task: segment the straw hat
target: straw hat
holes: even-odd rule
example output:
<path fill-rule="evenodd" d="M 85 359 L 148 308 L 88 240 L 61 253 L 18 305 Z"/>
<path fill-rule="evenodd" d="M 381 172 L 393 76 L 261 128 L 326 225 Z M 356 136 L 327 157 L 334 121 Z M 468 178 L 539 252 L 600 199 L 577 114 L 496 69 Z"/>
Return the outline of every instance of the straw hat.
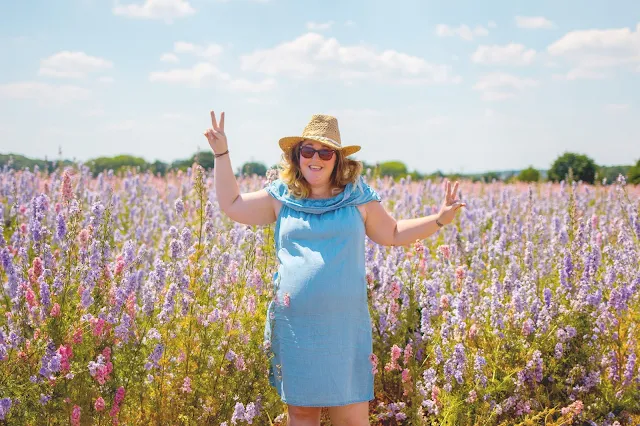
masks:
<path fill-rule="evenodd" d="M 314 114 L 300 136 L 296 136 L 284 137 L 280 139 L 279 144 L 282 150 L 286 152 L 293 148 L 298 143 L 304 140 L 309 140 L 318 142 L 334 149 L 342 151 L 344 156 L 353 154 L 362 148 L 357 145 L 342 146 L 337 119 L 333 116 L 321 114 Z"/>

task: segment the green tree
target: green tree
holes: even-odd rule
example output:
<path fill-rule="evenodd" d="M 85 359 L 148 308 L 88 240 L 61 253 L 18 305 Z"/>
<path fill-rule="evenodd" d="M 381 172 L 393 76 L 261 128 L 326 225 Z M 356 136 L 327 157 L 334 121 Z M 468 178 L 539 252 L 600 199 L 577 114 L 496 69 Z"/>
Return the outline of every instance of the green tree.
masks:
<path fill-rule="evenodd" d="M 265 176 L 267 171 L 267 167 L 263 164 L 258 162 L 246 162 L 241 168 L 241 174 L 250 175 L 255 174 L 259 176 Z"/>
<path fill-rule="evenodd" d="M 593 160 L 585 155 L 567 152 L 556 159 L 549 170 L 549 179 L 557 182 L 566 179 L 568 175 L 569 170 L 571 168 L 574 178 L 590 184 L 594 183 L 597 166 Z"/>
<path fill-rule="evenodd" d="M 640 184 L 640 158 L 635 165 L 629 168 L 627 175 L 627 182 L 633 184 Z"/>
<path fill-rule="evenodd" d="M 630 165 L 626 166 L 619 165 L 617 166 L 603 166 L 599 167 L 597 171 L 596 180 L 601 181 L 606 178 L 606 183 L 610 184 L 615 182 L 621 173 L 625 177 L 628 173 L 631 167 Z"/>
<path fill-rule="evenodd" d="M 98 157 L 87 162 L 87 164 L 94 176 L 104 171 L 112 170 L 117 173 L 128 168 L 137 169 L 144 171 L 149 168 L 149 164 L 142 158 L 129 155 L 119 155 L 114 157 Z"/>
<path fill-rule="evenodd" d="M 387 161 L 389 162 L 384 162 L 379 165 L 379 171 L 380 175 L 385 176 L 391 176 L 394 178 L 407 176 L 408 172 L 407 168 L 404 163 L 397 161 Z"/>
<path fill-rule="evenodd" d="M 540 175 L 539 171 L 531 166 L 521 171 L 518 175 L 518 180 L 522 182 L 538 182 L 540 179 Z"/>
<path fill-rule="evenodd" d="M 202 166 L 205 170 L 214 168 L 215 160 L 213 151 L 209 150 L 210 151 L 206 151 L 198 152 L 191 157 L 190 162 L 190 166 L 195 162 Z"/>

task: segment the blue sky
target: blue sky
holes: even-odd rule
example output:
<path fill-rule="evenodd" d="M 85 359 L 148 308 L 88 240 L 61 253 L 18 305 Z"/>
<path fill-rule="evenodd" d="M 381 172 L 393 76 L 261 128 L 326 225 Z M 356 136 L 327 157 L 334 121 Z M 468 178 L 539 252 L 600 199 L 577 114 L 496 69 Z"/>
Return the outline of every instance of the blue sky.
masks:
<path fill-rule="evenodd" d="M 32 0 L 0 2 L 0 151 L 52 159 L 60 156 L 81 160 L 124 153 L 162 161 L 186 158 L 198 150 L 210 150 L 202 131 L 210 125 L 209 110 L 226 111 L 226 128 L 234 168 L 249 160 L 273 165 L 279 160 L 278 138 L 299 134 L 314 112 L 337 116 L 344 144 L 359 144 L 364 148 L 354 157 L 369 162 L 400 160 L 416 171 L 475 172 L 533 167 L 545 169 L 565 150 L 587 154 L 601 165 L 630 164 L 640 159 L 640 110 L 640 2 L 635 0 L 489 1 L 460 0 L 453 2 L 417 1 L 169 0 Z"/>

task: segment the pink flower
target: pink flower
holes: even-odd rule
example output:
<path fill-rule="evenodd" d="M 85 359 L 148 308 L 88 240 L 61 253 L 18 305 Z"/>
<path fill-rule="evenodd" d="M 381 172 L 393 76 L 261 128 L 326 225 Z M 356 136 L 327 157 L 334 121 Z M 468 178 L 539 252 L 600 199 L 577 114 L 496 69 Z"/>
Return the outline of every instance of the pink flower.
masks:
<path fill-rule="evenodd" d="M 72 425 L 75 426 L 79 426 L 80 424 L 81 409 L 78 405 L 74 405 L 72 412 L 71 421 Z"/>
<path fill-rule="evenodd" d="M 50 314 L 51 317 L 58 317 L 60 314 L 60 305 L 56 302 L 51 309 Z"/>
<path fill-rule="evenodd" d="M 104 399 L 101 397 L 100 397 L 95 401 L 94 406 L 95 410 L 99 412 L 104 410 L 106 406 Z"/>
<path fill-rule="evenodd" d="M 83 335 L 82 328 L 81 329 L 80 327 L 76 329 L 73 336 L 73 340 L 72 340 L 74 344 L 78 344 L 82 343 L 83 339 Z"/>
<path fill-rule="evenodd" d="M 460 266 L 456 269 L 456 279 L 460 281 L 464 279 L 465 275 L 465 272 L 464 267 Z"/>
<path fill-rule="evenodd" d="M 23 234 L 27 234 L 27 224 L 25 223 L 21 223 L 19 228 L 21 233 Z"/>
<path fill-rule="evenodd" d="M 185 377 L 181 390 L 182 392 L 186 393 L 190 393 L 192 392 L 191 385 L 191 380 L 189 377 Z"/>
<path fill-rule="evenodd" d="M 284 305 L 287 307 L 291 306 L 290 305 L 290 297 L 289 293 L 285 293 L 284 298 Z"/>
<path fill-rule="evenodd" d="M 117 389 L 116 394 L 114 400 L 115 404 L 117 404 L 119 405 L 123 400 L 125 396 L 125 391 L 124 387 L 121 386 Z"/>
<path fill-rule="evenodd" d="M 451 255 L 451 250 L 450 246 L 445 244 L 438 247 L 438 250 L 446 260 L 449 260 Z"/>
<path fill-rule="evenodd" d="M 373 353 L 372 352 L 369 356 L 369 359 L 372 366 L 372 374 L 374 375 L 378 372 L 377 367 L 378 363 L 378 359 L 376 355 Z"/>
<path fill-rule="evenodd" d="M 81 247 L 86 247 L 88 241 L 90 237 L 89 232 L 86 228 L 85 228 L 81 230 L 78 236 L 78 237 Z"/>
<path fill-rule="evenodd" d="M 73 197 L 73 192 L 71 182 L 71 176 L 68 170 L 65 170 L 63 174 L 62 192 L 62 196 L 65 201 L 70 201 Z"/>
<path fill-rule="evenodd" d="M 399 370 L 400 368 L 398 361 L 402 353 L 402 349 L 395 344 L 394 344 L 391 350 L 391 361 L 386 365 L 385 366 L 385 371 L 389 371 L 397 369 Z"/>
<path fill-rule="evenodd" d="M 405 368 L 402 372 L 402 382 L 405 383 L 410 381 L 410 379 L 411 379 L 409 370 Z"/>
<path fill-rule="evenodd" d="M 404 352 L 404 362 L 405 366 L 408 366 L 410 359 L 413 356 L 412 347 L 410 343 L 406 345 Z"/>
<path fill-rule="evenodd" d="M 469 331 L 469 338 L 471 339 L 475 338 L 478 332 L 478 328 L 476 324 L 474 323 L 473 323 L 470 328 Z"/>
<path fill-rule="evenodd" d="M 33 291 L 30 287 L 27 287 L 26 295 L 25 296 L 29 307 L 32 307 L 37 305 L 37 302 L 35 297 L 35 293 Z"/>
<path fill-rule="evenodd" d="M 38 278 L 42 275 L 44 267 L 43 268 L 43 263 L 40 257 L 35 257 L 32 264 L 35 277 Z"/>
<path fill-rule="evenodd" d="M 391 286 L 390 294 L 390 298 L 393 299 L 397 299 L 400 295 L 400 288 L 398 283 L 394 280 Z"/>
<path fill-rule="evenodd" d="M 104 326 L 105 324 L 105 320 L 101 318 L 95 319 L 97 318 L 93 318 L 91 321 L 93 328 L 93 334 L 94 336 L 98 336 L 102 335 Z"/>
<path fill-rule="evenodd" d="M 579 415 L 582 411 L 584 406 L 582 401 L 581 400 L 577 400 L 568 406 L 561 409 L 561 413 L 563 416 L 568 414 L 569 412 L 573 415 Z"/>
<path fill-rule="evenodd" d="M 444 309 L 448 309 L 450 305 L 449 301 L 449 297 L 446 295 L 442 295 L 440 299 L 440 308 L 444 310 Z"/>

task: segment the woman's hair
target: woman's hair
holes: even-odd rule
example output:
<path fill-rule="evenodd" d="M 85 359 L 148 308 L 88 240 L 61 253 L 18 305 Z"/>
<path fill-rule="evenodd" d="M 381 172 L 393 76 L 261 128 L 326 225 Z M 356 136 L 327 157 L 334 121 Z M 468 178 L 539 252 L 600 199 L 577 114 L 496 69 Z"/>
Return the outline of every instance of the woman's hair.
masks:
<path fill-rule="evenodd" d="M 307 198 L 311 193 L 311 188 L 301 172 L 299 158 L 299 152 L 302 141 L 291 149 L 283 153 L 280 168 L 280 179 L 288 186 L 290 194 L 298 198 Z M 331 175 L 330 182 L 333 191 L 337 190 L 341 190 L 349 183 L 355 183 L 361 174 L 363 169 L 363 164 L 359 161 L 347 158 L 343 154 L 341 150 L 336 149 L 334 155 L 336 156 L 335 165 Z"/>

